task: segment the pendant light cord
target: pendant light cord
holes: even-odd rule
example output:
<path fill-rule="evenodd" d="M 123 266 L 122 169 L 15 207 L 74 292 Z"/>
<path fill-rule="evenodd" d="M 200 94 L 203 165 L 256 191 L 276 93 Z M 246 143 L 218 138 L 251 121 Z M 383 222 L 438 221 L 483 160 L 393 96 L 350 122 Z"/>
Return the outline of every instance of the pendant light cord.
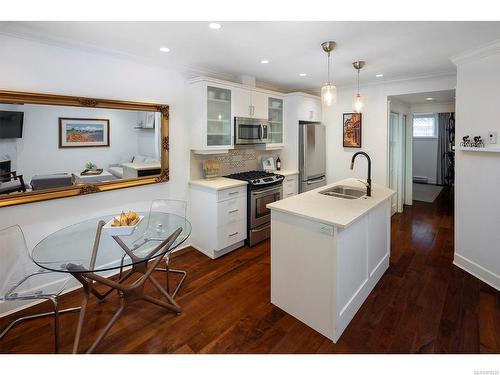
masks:
<path fill-rule="evenodd" d="M 359 83 L 360 69 L 357 69 L 357 94 L 359 97 Z"/>
<path fill-rule="evenodd" d="M 328 59 L 327 72 L 328 80 L 327 84 L 330 85 L 330 52 L 328 52 Z"/>

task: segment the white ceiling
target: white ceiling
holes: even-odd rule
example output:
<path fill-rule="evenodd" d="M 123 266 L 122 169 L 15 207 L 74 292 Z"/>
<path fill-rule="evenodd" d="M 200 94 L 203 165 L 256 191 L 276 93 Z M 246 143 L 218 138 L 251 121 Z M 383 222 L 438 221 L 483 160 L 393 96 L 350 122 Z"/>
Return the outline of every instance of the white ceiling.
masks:
<path fill-rule="evenodd" d="M 197 74 L 222 75 L 228 77 L 236 77 L 243 74 L 255 76 L 257 80 L 288 91 L 300 90 L 317 91 L 326 79 L 326 55 L 320 47 L 321 42 L 328 40 L 337 41 L 337 49 L 333 52 L 332 79 L 339 86 L 353 84 L 356 76 L 351 62 L 362 59 L 367 61 L 366 66 L 361 72 L 361 84 L 390 80 L 444 74 L 454 74 L 456 70 L 449 57 L 469 49 L 500 39 L 500 22 L 342 22 L 222 22 L 222 30 L 208 29 L 208 22 L 0 22 L 0 32 L 17 35 L 55 44 L 133 57 L 167 66 L 187 69 Z M 158 52 L 161 45 L 172 49 L 169 53 Z M 268 59 L 270 64 L 261 64 L 260 59 Z M 384 78 L 375 78 L 377 73 L 384 73 Z M 307 73 L 307 77 L 299 77 L 299 73 Z"/>
<path fill-rule="evenodd" d="M 406 94 L 394 96 L 390 98 L 395 98 L 409 105 L 419 104 L 434 103 L 450 103 L 455 102 L 455 90 L 444 90 L 442 91 L 426 92 L 418 93 Z M 432 100 L 427 100 L 427 98 L 432 98 Z"/>

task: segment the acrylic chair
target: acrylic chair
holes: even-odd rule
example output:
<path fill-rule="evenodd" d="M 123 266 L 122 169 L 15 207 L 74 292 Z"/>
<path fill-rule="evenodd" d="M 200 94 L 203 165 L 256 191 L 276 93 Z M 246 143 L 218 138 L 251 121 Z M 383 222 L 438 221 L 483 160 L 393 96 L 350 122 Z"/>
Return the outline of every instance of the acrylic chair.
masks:
<path fill-rule="evenodd" d="M 54 317 L 54 345 L 56 354 L 59 350 L 59 314 L 64 312 L 79 311 L 80 307 L 59 310 L 58 305 L 59 296 L 69 280 L 69 276 L 62 282 L 50 282 L 49 275 L 54 275 L 55 273 L 36 266 L 29 254 L 24 235 L 18 224 L 10 227 L 0 230 L 0 302 L 39 300 L 47 300 L 52 303 L 54 311 L 21 317 L 11 322 L 0 334 L 0 341 L 15 324 L 31 319 L 53 315 Z"/>
<path fill-rule="evenodd" d="M 187 202 L 179 200 L 161 199 L 157 200 L 153 200 L 151 204 L 149 213 L 150 217 L 155 213 L 161 213 L 174 214 L 183 218 L 186 218 Z M 175 298 L 187 276 L 187 272 L 183 270 L 175 269 L 170 268 L 170 258 L 172 251 L 168 251 L 164 257 L 165 263 L 165 268 L 155 268 L 155 271 L 164 272 L 166 273 L 166 291 L 170 294 L 170 279 L 169 275 L 172 273 L 183 275 L 178 282 L 171 294 L 172 298 Z M 144 232 L 155 232 L 157 228 L 152 228 L 149 221 Z M 121 261 L 120 273 L 119 278 L 122 276 L 123 266 L 126 255 L 123 255 Z M 140 247 L 144 242 L 141 241 L 135 249 L 140 249 Z M 138 237 L 141 237 L 145 233 L 141 233 Z M 145 237 L 149 237 L 147 233 Z M 153 233 L 151 237 L 155 237 Z"/>

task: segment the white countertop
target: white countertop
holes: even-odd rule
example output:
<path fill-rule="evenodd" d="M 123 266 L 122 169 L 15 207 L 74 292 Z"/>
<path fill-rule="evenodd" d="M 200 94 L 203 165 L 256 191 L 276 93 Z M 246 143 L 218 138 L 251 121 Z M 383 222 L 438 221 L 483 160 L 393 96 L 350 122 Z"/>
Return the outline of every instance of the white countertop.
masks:
<path fill-rule="evenodd" d="M 210 189 L 215 190 L 220 190 L 247 185 L 247 182 L 239 180 L 222 177 L 215 177 L 217 178 L 192 180 L 188 183 L 191 185 L 199 186 Z"/>
<path fill-rule="evenodd" d="M 300 172 L 297 170 L 292 170 L 282 169 L 280 170 L 269 170 L 268 172 L 274 173 L 282 175 L 286 177 L 287 176 L 298 174 Z"/>
<path fill-rule="evenodd" d="M 319 194 L 319 192 L 337 185 L 345 185 L 359 188 L 366 189 L 365 185 L 353 178 L 349 178 L 303 193 L 266 205 L 272 210 L 284 212 L 343 228 L 348 226 L 382 202 L 391 197 L 395 192 L 383 186 L 372 183 L 372 197 L 362 197 L 358 199 L 347 199 Z"/>

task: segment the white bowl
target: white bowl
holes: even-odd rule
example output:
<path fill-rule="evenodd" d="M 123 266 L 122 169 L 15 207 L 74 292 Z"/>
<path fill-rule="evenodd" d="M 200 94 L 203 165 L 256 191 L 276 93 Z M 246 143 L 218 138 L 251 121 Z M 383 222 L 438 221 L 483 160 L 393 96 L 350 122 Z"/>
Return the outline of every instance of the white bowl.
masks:
<path fill-rule="evenodd" d="M 126 236 L 131 235 L 138 226 L 142 220 L 143 220 L 144 216 L 139 215 L 139 219 L 137 223 L 135 225 L 131 226 L 111 226 L 115 219 L 119 220 L 121 218 L 118 216 L 112 219 L 105 224 L 103 228 L 110 236 Z"/>

